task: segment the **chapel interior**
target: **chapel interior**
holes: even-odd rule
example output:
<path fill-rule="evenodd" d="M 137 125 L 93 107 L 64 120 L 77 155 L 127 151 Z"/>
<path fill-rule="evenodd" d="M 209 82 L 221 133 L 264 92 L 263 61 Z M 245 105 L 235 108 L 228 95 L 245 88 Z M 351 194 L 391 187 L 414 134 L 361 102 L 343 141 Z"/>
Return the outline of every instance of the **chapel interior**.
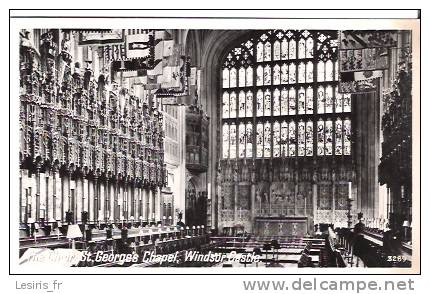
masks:
<path fill-rule="evenodd" d="M 177 254 L 181 257 L 188 251 L 223 253 L 250 253 L 261 257 L 259 262 L 194 260 L 159 264 L 155 261 L 141 260 L 137 262 L 83 261 L 77 266 L 106 267 L 125 266 L 144 267 L 410 267 L 412 255 L 412 84 L 411 31 L 395 31 L 395 45 L 385 49 L 387 67 L 380 70 L 375 91 L 348 94 L 339 90 L 339 30 L 295 30 L 284 29 L 254 30 L 36 29 L 20 30 L 19 155 L 19 195 L 12 195 L 19 210 L 19 257 L 35 249 L 71 249 L 92 252 Z M 403 256 L 393 260 L 389 256 Z"/>

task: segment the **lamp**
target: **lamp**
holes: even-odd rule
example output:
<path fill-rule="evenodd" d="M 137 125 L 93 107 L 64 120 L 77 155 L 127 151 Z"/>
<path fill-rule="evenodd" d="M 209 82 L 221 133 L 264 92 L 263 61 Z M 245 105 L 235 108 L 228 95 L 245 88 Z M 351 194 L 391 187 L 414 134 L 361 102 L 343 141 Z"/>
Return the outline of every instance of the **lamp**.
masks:
<path fill-rule="evenodd" d="M 72 240 L 72 249 L 75 249 L 75 238 L 82 238 L 82 233 L 79 227 L 80 226 L 76 224 L 68 225 L 67 238 Z"/>
<path fill-rule="evenodd" d="M 408 229 L 410 226 L 410 222 L 407 220 L 405 220 L 402 225 L 403 228 L 404 226 L 404 241 L 407 241 L 407 237 Z"/>

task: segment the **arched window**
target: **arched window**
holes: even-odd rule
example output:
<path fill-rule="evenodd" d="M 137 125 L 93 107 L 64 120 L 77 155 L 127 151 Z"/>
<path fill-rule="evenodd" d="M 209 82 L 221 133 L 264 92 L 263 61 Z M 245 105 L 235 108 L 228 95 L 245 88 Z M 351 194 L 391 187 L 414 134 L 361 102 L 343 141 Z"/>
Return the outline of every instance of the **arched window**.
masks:
<path fill-rule="evenodd" d="M 338 42 L 337 31 L 283 30 L 271 30 L 269 31 L 254 31 L 248 39 L 234 47 L 225 56 L 220 74 L 222 87 L 220 112 L 222 116 L 222 155 L 223 159 L 246 158 L 349 156 L 352 149 L 351 96 L 338 93 L 338 65 L 337 58 Z"/>

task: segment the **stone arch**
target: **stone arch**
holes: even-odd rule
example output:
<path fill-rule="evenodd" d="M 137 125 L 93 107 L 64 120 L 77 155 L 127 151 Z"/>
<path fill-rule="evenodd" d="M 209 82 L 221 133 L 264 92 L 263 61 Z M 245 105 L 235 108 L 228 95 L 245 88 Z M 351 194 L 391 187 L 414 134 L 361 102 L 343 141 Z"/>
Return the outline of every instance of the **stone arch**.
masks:
<path fill-rule="evenodd" d="M 211 122 L 209 129 L 209 137 L 214 143 L 210 144 L 209 153 L 209 163 L 207 175 L 207 183 L 214 188 L 208 191 L 212 204 L 211 210 L 212 218 L 212 228 L 217 227 L 217 217 L 216 203 L 218 203 L 216 184 L 216 172 L 219 150 L 219 125 L 220 119 L 219 110 L 220 72 L 222 60 L 229 50 L 243 39 L 249 36 L 250 31 L 240 30 L 189 30 L 186 35 L 186 53 L 190 54 L 191 60 L 195 60 L 194 65 L 198 66 L 201 70 L 201 79 L 200 102 L 204 110 L 210 118 Z"/>

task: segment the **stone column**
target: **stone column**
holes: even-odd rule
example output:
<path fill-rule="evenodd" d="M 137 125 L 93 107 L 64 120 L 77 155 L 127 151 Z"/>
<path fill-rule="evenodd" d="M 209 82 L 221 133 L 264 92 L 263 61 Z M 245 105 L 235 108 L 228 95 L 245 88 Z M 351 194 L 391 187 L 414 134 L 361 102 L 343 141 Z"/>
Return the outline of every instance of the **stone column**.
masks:
<path fill-rule="evenodd" d="M 154 223 L 155 221 L 155 217 L 156 217 L 155 213 L 156 207 L 156 193 L 155 188 L 152 188 L 151 191 L 152 196 L 151 199 L 152 200 L 151 207 L 151 219 Z"/>
<path fill-rule="evenodd" d="M 298 188 L 298 184 L 299 174 L 297 169 L 298 167 L 296 163 L 296 171 L 294 173 L 294 190 L 295 188 L 294 195 L 294 214 L 296 217 L 297 213 L 297 200 Z"/>
<path fill-rule="evenodd" d="M 41 165 L 39 161 L 36 165 L 36 191 L 35 196 L 36 200 L 35 215 L 35 221 L 38 222 L 40 217 L 40 173 Z"/>
<path fill-rule="evenodd" d="M 312 206 L 313 214 L 313 224 L 311 225 L 315 225 L 316 221 L 320 221 L 317 218 L 317 205 L 318 189 L 317 174 L 318 173 L 314 172 L 312 182 L 312 198 L 313 208 Z M 312 233 L 313 231 L 313 227 L 311 231 Z"/>
<path fill-rule="evenodd" d="M 55 164 L 52 169 L 53 183 L 53 194 L 52 198 L 53 202 L 52 209 L 52 216 L 54 220 L 57 220 L 58 216 L 57 215 L 57 201 L 56 188 L 57 190 L 56 184 L 57 168 Z"/>
<path fill-rule="evenodd" d="M 94 187 L 94 197 L 93 214 L 93 218 L 94 222 L 97 222 L 98 220 L 98 208 L 99 210 L 98 199 L 99 195 L 98 194 L 98 175 L 99 174 L 95 173 L 94 178 L 94 184 L 93 189 Z"/>
<path fill-rule="evenodd" d="M 119 206 L 119 204 L 118 199 L 119 195 L 118 178 L 115 178 L 114 181 L 114 196 L 113 217 L 114 221 L 116 221 L 120 219 L 120 214 L 118 210 Z"/>
<path fill-rule="evenodd" d="M 110 185 L 108 177 L 106 175 L 105 182 L 105 189 L 104 187 L 105 195 L 105 201 L 104 212 L 104 216 L 105 220 L 108 220 L 110 216 Z"/>
<path fill-rule="evenodd" d="M 238 180 L 239 182 L 238 175 L 238 168 L 237 161 L 235 161 L 233 168 L 233 176 L 234 194 L 234 221 L 238 220 L 237 219 L 238 205 Z"/>

